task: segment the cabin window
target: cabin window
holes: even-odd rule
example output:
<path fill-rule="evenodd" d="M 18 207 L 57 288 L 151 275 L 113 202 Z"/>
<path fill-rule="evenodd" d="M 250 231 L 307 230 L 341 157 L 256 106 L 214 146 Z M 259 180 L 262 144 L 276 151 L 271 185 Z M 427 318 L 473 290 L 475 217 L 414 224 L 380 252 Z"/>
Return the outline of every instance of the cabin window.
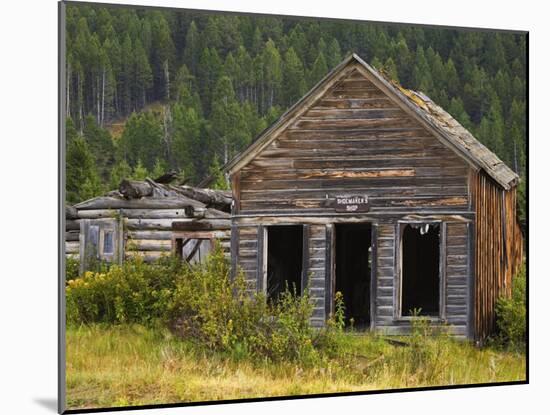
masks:
<path fill-rule="evenodd" d="M 436 223 L 423 223 L 419 224 L 406 224 L 402 227 L 401 246 L 401 316 L 410 316 L 414 313 L 426 316 L 438 317 L 440 313 L 440 225 Z"/>
<path fill-rule="evenodd" d="M 303 244 L 303 226 L 299 225 L 291 225 L 287 226 L 271 226 L 267 228 L 267 261 L 266 292 L 268 299 L 272 301 L 277 301 L 280 295 L 287 289 L 296 294 L 301 294 L 302 290 Z"/>
<path fill-rule="evenodd" d="M 178 257 L 191 264 L 203 263 L 212 250 L 213 248 L 213 239 L 181 238 L 175 238 L 175 252 Z"/>
<path fill-rule="evenodd" d="M 104 233 L 103 250 L 103 254 L 113 255 L 114 251 L 114 241 L 113 243 L 114 232 L 111 230 L 105 230 Z"/>
<path fill-rule="evenodd" d="M 99 239 L 99 226 L 97 225 L 90 225 L 89 230 L 88 245 L 90 250 L 94 250 L 93 251 L 95 257 L 99 257 L 98 249 Z"/>
<path fill-rule="evenodd" d="M 120 227 L 117 219 L 105 218 L 99 219 L 86 219 L 81 221 L 81 227 L 80 231 L 83 238 L 83 242 L 80 247 L 80 257 L 84 259 L 81 262 L 81 272 L 89 270 L 97 270 L 102 262 L 111 262 L 122 259 L 119 253 L 122 248 L 119 244 Z"/>

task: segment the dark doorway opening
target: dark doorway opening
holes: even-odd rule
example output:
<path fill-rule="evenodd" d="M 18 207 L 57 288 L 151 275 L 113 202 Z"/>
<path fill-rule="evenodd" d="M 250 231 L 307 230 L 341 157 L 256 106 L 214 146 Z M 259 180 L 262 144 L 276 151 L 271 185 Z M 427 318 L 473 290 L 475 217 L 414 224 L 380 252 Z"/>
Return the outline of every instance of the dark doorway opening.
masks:
<path fill-rule="evenodd" d="M 290 225 L 288 226 L 272 226 L 267 228 L 267 296 L 269 300 L 277 301 L 281 293 L 287 289 L 300 296 L 302 289 L 301 283 L 302 279 L 303 243 L 303 227 L 300 225 Z"/>
<path fill-rule="evenodd" d="M 371 263 L 371 224 L 338 224 L 334 227 L 336 232 L 335 243 L 335 292 L 340 291 L 343 295 L 345 310 L 345 320 L 347 325 L 353 324 L 355 328 L 366 328 L 370 327 Z"/>
<path fill-rule="evenodd" d="M 439 279 L 440 251 L 440 226 L 436 224 L 408 224 L 403 228 L 402 241 L 402 303 L 401 312 L 403 316 L 410 316 L 414 309 L 422 315 L 439 316 L 440 283 Z"/>

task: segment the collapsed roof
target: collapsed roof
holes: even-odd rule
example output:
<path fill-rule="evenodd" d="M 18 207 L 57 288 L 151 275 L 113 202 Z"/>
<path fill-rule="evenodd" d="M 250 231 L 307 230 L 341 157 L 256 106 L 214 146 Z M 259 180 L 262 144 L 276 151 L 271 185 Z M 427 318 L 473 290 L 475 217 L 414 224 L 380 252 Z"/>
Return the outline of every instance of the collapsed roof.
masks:
<path fill-rule="evenodd" d="M 118 209 L 184 209 L 187 216 L 194 217 L 228 218 L 231 207 L 232 199 L 230 191 L 226 191 L 192 187 L 184 185 L 174 185 L 167 183 L 160 183 L 148 178 L 143 181 L 122 180 L 118 190 L 112 191 L 103 196 L 99 196 L 79 203 L 70 208 L 67 212 L 75 210 Z"/>

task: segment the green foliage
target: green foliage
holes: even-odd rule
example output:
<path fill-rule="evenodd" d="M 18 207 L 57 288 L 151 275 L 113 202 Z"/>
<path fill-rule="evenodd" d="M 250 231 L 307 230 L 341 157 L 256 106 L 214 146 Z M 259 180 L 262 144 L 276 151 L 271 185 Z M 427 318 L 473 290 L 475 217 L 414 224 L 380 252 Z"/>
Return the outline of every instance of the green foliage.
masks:
<path fill-rule="evenodd" d="M 187 11 L 148 12 L 74 4 L 67 7 L 67 83 L 68 115 L 72 122 L 67 125 L 68 147 L 77 135 L 85 137 L 96 168 L 74 173 L 68 195 L 73 203 L 112 185 L 113 168 L 124 159 L 133 169 L 139 160 L 151 172 L 157 160 L 165 160 L 169 169 L 185 172 L 185 177 L 195 184 L 207 175 L 215 158 L 224 162 L 238 152 L 330 70 L 348 53 L 356 52 L 408 88 L 420 89 L 451 114 L 524 178 L 526 174 L 526 36 L 513 33 L 467 32 L 436 28 L 413 28 L 350 22 L 333 23 L 274 17 L 192 14 Z M 112 123 L 119 124 L 127 119 L 120 141 L 111 137 L 107 130 Z M 160 103 L 166 108 L 161 117 L 151 114 L 149 107 Z M 84 150 L 72 148 L 73 155 Z"/>
<path fill-rule="evenodd" d="M 210 185 L 209 184 L 210 188 L 220 190 L 228 190 L 229 186 L 228 182 L 223 173 L 220 165 L 216 157 L 211 166 L 210 171 L 210 175 L 212 178 Z"/>
<path fill-rule="evenodd" d="M 149 324 L 163 317 L 168 305 L 168 299 L 175 286 L 175 277 L 177 266 L 174 259 L 165 258 L 152 265 L 146 264 L 140 258 L 125 261 L 122 266 L 113 265 L 101 272 L 87 272 L 80 277 L 68 280 L 66 290 L 67 314 L 67 321 L 72 324 L 89 323 L 136 323 Z"/>
<path fill-rule="evenodd" d="M 149 325 L 164 321 L 178 335 L 208 349 L 216 350 L 238 359 L 244 357 L 277 361 L 298 361 L 305 365 L 314 364 L 335 351 L 343 328 L 343 304 L 337 301 L 337 312 L 324 329 L 318 330 L 310 326 L 313 306 L 307 291 L 300 296 L 288 290 L 281 294 L 277 302 L 268 302 L 263 293 L 250 294 L 242 274 L 230 279 L 230 265 L 218 245 L 204 263 L 191 266 L 173 258 L 164 258 L 152 264 L 146 264 L 139 258 L 127 261 L 122 266 L 113 265 L 102 272 L 87 272 L 79 278 L 68 279 L 66 288 L 67 320 L 71 325 L 97 323 L 137 323 Z"/>
<path fill-rule="evenodd" d="M 496 307 L 496 313 L 498 333 L 498 339 L 500 343 L 511 348 L 520 348 L 525 347 L 526 335 L 526 322 L 526 284 L 527 280 L 525 263 L 517 274 L 512 280 L 512 294 L 510 298 L 506 297 L 502 297 L 497 300 Z"/>
<path fill-rule="evenodd" d="M 80 263 L 80 261 L 72 256 L 70 256 L 66 258 L 65 267 L 65 280 L 67 281 L 76 279 L 79 275 Z"/>
<path fill-rule="evenodd" d="M 147 170 L 152 170 L 156 161 L 163 153 L 162 142 L 163 132 L 161 124 L 153 112 L 144 112 L 142 113 L 133 113 L 126 123 L 124 131 L 120 139 L 119 149 L 123 158 L 134 168 L 140 161 L 143 165 Z"/>
<path fill-rule="evenodd" d="M 113 166 L 110 174 L 109 189 L 117 189 L 122 181 L 123 180 L 132 178 L 132 169 L 126 161 L 127 160 L 122 160 Z"/>
<path fill-rule="evenodd" d="M 67 142 L 66 167 L 66 198 L 69 203 L 74 203 L 94 197 L 102 193 L 103 189 L 94 159 L 93 155 L 85 138 L 81 136 L 76 136 Z"/>

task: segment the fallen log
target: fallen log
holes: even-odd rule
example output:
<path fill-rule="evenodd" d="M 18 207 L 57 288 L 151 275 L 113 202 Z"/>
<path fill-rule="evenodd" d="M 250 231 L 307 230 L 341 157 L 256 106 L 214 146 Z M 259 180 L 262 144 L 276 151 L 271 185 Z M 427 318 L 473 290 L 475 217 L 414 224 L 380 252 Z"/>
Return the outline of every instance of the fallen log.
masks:
<path fill-rule="evenodd" d="M 149 196 L 153 194 L 154 187 L 148 182 L 144 181 L 137 181 L 124 179 L 120 184 L 119 189 L 120 193 L 127 199 L 137 199 Z"/>
<path fill-rule="evenodd" d="M 228 192 L 221 191 L 210 189 L 197 188 L 189 186 L 170 186 L 170 188 L 177 192 L 194 200 L 204 203 L 208 207 L 212 207 L 229 213 L 232 201 L 232 198 Z"/>

